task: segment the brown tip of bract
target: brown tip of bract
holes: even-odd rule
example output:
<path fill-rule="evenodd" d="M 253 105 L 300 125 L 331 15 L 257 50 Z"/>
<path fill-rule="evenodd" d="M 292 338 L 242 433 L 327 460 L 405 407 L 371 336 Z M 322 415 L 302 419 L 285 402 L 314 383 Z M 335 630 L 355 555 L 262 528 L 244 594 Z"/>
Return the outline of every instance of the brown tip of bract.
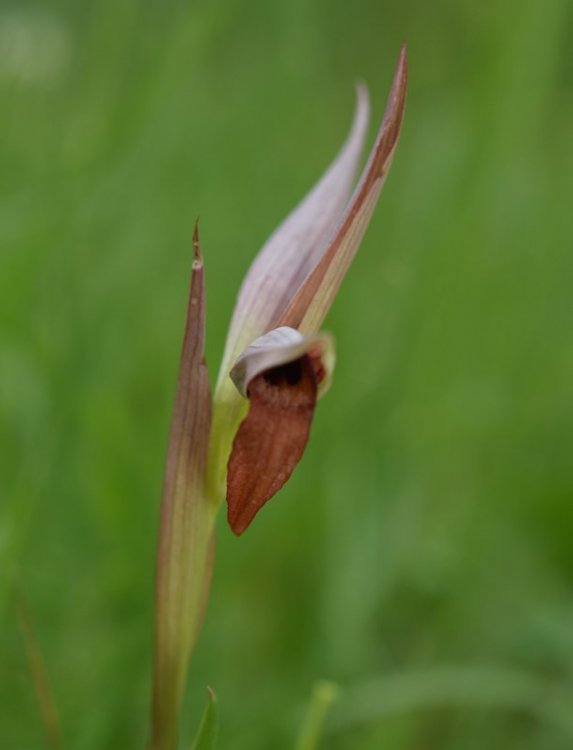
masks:
<path fill-rule="evenodd" d="M 193 233 L 192 241 L 194 257 L 194 266 L 202 264 L 202 258 L 200 241 L 199 236 L 199 217 L 197 217 L 195 223 Z"/>
<path fill-rule="evenodd" d="M 308 440 L 316 403 L 318 390 L 316 376 L 311 358 L 306 355 L 297 360 L 261 373 L 249 383 L 248 393 L 250 404 L 248 415 L 239 427 L 228 464 L 227 485 L 228 521 L 234 533 L 238 535 L 244 532 L 260 509 L 288 480 L 302 456 Z"/>

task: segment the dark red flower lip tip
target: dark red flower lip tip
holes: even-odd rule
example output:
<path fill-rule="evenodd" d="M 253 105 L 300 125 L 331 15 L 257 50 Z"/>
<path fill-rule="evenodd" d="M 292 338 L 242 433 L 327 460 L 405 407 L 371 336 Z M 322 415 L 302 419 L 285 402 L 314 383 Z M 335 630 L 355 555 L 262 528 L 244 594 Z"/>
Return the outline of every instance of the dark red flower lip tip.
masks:
<path fill-rule="evenodd" d="M 248 414 L 237 432 L 228 464 L 227 485 L 228 521 L 234 533 L 238 535 L 243 533 L 266 502 L 277 493 L 289 478 L 303 455 L 309 436 L 317 400 L 318 388 L 316 373 L 310 356 L 304 355 L 298 359 L 261 373 L 249 383 L 248 391 L 250 404 Z"/>

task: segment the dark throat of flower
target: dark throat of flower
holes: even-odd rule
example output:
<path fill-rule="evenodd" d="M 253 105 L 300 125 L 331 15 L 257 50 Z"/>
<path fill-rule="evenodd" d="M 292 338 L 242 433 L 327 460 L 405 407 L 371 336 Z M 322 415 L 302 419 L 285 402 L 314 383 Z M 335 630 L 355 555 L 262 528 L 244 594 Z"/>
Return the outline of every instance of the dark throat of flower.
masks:
<path fill-rule="evenodd" d="M 252 380 L 248 385 L 249 410 L 236 435 L 228 464 L 227 483 L 228 521 L 234 533 L 238 535 L 245 531 L 259 510 L 287 481 L 301 458 L 308 440 L 317 399 L 318 384 L 321 376 L 317 363 L 308 353 L 299 359 L 263 372 Z"/>

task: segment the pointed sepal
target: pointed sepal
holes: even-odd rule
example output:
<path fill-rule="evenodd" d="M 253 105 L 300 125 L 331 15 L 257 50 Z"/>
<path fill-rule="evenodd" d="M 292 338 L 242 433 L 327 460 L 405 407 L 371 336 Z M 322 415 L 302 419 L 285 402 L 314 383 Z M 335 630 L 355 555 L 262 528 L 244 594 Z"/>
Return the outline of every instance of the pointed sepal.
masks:
<path fill-rule="evenodd" d="M 359 247 L 372 215 L 391 164 L 399 136 L 405 107 L 408 75 L 406 46 L 402 45 L 384 117 L 367 163 L 351 200 L 332 240 L 317 264 L 306 278 L 290 301 L 277 325 L 294 327 L 307 335 L 319 329 L 334 299 L 342 281 Z"/>

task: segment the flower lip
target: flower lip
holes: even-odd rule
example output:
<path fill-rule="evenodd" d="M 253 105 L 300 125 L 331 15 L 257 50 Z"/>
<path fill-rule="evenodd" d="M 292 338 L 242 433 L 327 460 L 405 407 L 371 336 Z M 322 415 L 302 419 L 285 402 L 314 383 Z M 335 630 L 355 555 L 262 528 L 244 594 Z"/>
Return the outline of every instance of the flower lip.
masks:
<path fill-rule="evenodd" d="M 308 441 L 318 395 L 317 377 L 311 357 L 306 352 L 297 358 L 263 371 L 251 379 L 248 384 L 249 410 L 236 435 L 228 464 L 227 483 L 228 521 L 233 531 L 238 535 L 244 532 L 257 513 L 269 499 L 277 493 L 289 478 L 302 456 Z"/>
<path fill-rule="evenodd" d="M 258 338 L 240 355 L 231 371 L 233 381 L 243 396 L 249 398 L 249 410 L 235 437 L 227 469 L 227 486 L 228 520 L 233 531 L 239 535 L 246 529 L 260 509 L 287 481 L 302 456 L 308 440 L 318 397 L 328 386 L 334 362 L 334 350 L 332 338 L 326 333 L 305 337 L 298 330 L 282 326 Z"/>

